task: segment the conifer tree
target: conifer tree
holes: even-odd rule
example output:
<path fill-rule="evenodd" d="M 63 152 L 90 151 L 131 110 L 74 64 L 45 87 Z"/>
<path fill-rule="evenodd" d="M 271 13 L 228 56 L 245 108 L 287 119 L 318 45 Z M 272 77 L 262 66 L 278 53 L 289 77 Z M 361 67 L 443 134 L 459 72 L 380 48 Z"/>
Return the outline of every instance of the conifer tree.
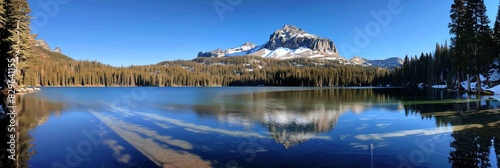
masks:
<path fill-rule="evenodd" d="M 0 28 L 2 31 L 5 27 L 6 18 L 5 17 L 5 7 L 4 9 L 5 2 L 4 0 L 0 0 Z"/>
<path fill-rule="evenodd" d="M 31 11 L 28 4 L 27 0 L 4 0 L 0 1 L 1 5 L 0 10 L 1 14 L 0 21 L 1 24 L 0 29 L 0 64 L 2 75 L 0 75 L 0 81 L 2 82 L 2 86 L 6 87 L 5 77 L 7 77 L 2 74 L 6 73 L 6 69 L 8 64 L 7 59 L 14 59 L 17 61 L 16 65 L 18 70 L 16 74 L 16 81 L 22 82 L 22 75 L 25 70 L 28 66 L 26 62 L 30 57 L 30 48 L 33 44 L 33 37 L 30 33 L 30 16 L 28 15 Z"/>
<path fill-rule="evenodd" d="M 473 42 L 476 46 L 473 52 L 474 56 L 473 58 L 474 66 L 474 70 L 476 77 L 476 86 L 478 93 L 482 91 L 481 85 L 481 81 L 478 74 L 483 74 L 484 76 L 488 76 L 491 66 L 495 57 L 495 53 L 496 47 L 494 42 L 492 29 L 489 27 L 490 21 L 486 13 L 486 7 L 483 0 L 473 0 L 473 3 L 475 3 L 475 16 L 476 22 L 474 27 L 475 35 L 475 41 Z"/>
<path fill-rule="evenodd" d="M 452 64 L 456 72 L 458 87 L 459 90 L 464 90 L 460 83 L 461 72 L 465 69 L 466 58 L 464 49 L 466 45 L 464 36 L 465 18 L 466 11 L 465 4 L 463 0 L 454 0 L 454 4 L 452 4 L 450 14 L 451 21 L 449 24 L 450 32 L 453 36 L 451 39 L 451 46 Z"/>
<path fill-rule="evenodd" d="M 494 26 L 494 35 L 497 46 L 497 56 L 500 57 L 500 6 L 499 4 L 496 20 Z"/>

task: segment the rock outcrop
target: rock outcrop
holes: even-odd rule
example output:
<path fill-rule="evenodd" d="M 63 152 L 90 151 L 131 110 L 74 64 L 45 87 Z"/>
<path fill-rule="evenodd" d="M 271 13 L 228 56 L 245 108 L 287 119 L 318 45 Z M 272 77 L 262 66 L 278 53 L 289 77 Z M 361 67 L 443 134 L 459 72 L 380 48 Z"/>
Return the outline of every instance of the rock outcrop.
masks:
<path fill-rule="evenodd" d="M 50 51 L 51 50 L 47 42 L 42 39 L 37 39 L 39 40 L 36 40 L 35 46 L 37 46 L 42 47 L 42 48 Z"/>
<path fill-rule="evenodd" d="M 52 51 L 55 52 L 62 54 L 62 50 L 58 47 L 57 47 Z"/>
<path fill-rule="evenodd" d="M 333 42 L 329 39 L 320 37 L 316 35 L 308 33 L 302 29 L 291 25 L 285 25 L 280 29 L 271 34 L 267 42 L 259 46 L 248 42 L 239 47 L 227 49 L 225 50 L 219 49 L 207 52 L 199 52 L 197 57 L 214 57 L 237 56 L 257 56 L 269 58 L 283 59 L 298 58 L 300 57 L 305 58 L 319 58 L 337 60 L 340 62 L 346 62 L 347 60 L 339 55 Z"/>
<path fill-rule="evenodd" d="M 53 50 L 52 51 L 47 42 L 42 39 L 38 39 L 37 41 L 36 39 L 35 46 L 38 46 L 46 50 L 54 52 L 61 53 L 62 55 L 62 51 L 60 47 L 57 47 Z"/>
<path fill-rule="evenodd" d="M 336 47 L 333 42 L 329 39 L 325 38 L 321 38 L 318 36 L 310 34 L 299 28 L 291 25 L 286 25 L 281 29 L 277 30 L 271 35 L 269 41 L 262 47 L 270 50 L 274 50 L 280 48 L 298 49 L 301 47 L 306 47 L 314 51 L 328 52 L 332 52 L 338 55 Z"/>

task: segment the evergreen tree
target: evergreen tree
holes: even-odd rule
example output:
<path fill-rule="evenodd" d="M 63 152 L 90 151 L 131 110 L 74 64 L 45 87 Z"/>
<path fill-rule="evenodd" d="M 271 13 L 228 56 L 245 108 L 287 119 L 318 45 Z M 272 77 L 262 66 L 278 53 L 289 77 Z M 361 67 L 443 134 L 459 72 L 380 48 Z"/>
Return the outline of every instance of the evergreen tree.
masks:
<path fill-rule="evenodd" d="M 487 75 L 494 58 L 495 52 L 494 40 L 492 37 L 492 31 L 489 25 L 490 22 L 486 13 L 486 7 L 483 0 L 455 0 L 455 2 L 452 6 L 451 15 L 450 14 L 451 22 L 449 25 L 450 33 L 454 35 L 451 40 L 452 42 L 452 64 L 455 65 L 455 69 L 457 72 L 457 79 L 460 83 L 461 73 L 466 73 L 467 77 L 467 90 L 471 92 L 470 81 L 470 74 L 475 75 L 478 92 L 481 92 L 481 82 L 478 75 L 482 74 Z M 462 90 L 461 84 L 458 84 L 460 90 Z"/>
<path fill-rule="evenodd" d="M 497 46 L 497 56 L 500 57 L 500 5 L 499 5 L 496 19 L 494 27 L 494 35 Z"/>
<path fill-rule="evenodd" d="M 458 90 L 464 90 L 460 83 L 461 71 L 465 70 L 466 58 L 465 51 L 466 45 L 464 36 L 465 18 L 466 11 L 465 4 L 463 0 L 454 0 L 454 4 L 452 4 L 451 9 L 451 16 L 450 14 L 451 22 L 449 23 L 450 33 L 453 35 L 451 39 L 451 56 L 452 64 L 456 72 L 456 77 L 458 85 Z"/>
<path fill-rule="evenodd" d="M 2 30 L 3 31 L 5 27 L 6 18 L 5 13 L 5 9 L 4 4 L 5 6 L 5 2 L 4 0 L 0 0 L 0 30 Z"/>
<path fill-rule="evenodd" d="M 28 66 L 25 61 L 30 58 L 30 48 L 33 44 L 33 37 L 30 33 L 30 16 L 28 15 L 31 11 L 28 4 L 27 0 L 6 0 L 0 1 L 2 7 L 0 10 L 1 13 L 0 22 L 2 25 L 0 27 L 0 67 L 5 69 L 1 69 L 2 73 L 6 73 L 6 69 L 8 64 L 7 59 L 14 59 L 17 61 L 21 61 L 16 63 L 18 70 L 16 73 L 16 81 L 21 82 L 22 78 L 23 80 L 22 73 Z M 2 81 L 2 86 L 6 88 L 5 75 L 0 75 L 0 81 Z"/>
<path fill-rule="evenodd" d="M 496 48 L 493 37 L 493 33 L 489 25 L 490 21 L 486 13 L 486 7 L 483 0 L 475 0 L 472 2 L 476 4 L 475 13 L 476 20 L 475 33 L 475 41 L 473 42 L 476 46 L 474 52 L 473 63 L 474 61 L 474 69 L 476 76 L 476 81 L 477 91 L 481 92 L 482 88 L 481 87 L 481 82 L 478 74 L 482 74 L 487 77 L 492 64 L 496 56 L 495 53 Z"/>

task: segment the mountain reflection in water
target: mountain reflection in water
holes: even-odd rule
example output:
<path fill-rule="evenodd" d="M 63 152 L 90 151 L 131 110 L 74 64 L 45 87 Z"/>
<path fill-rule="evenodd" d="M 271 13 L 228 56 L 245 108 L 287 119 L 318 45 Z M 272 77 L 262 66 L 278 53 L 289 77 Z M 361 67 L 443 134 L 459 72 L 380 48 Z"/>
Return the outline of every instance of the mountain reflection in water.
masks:
<path fill-rule="evenodd" d="M 283 144 L 285 148 L 289 148 L 311 139 L 329 139 L 329 137 L 316 136 L 318 133 L 329 132 L 333 130 L 340 116 L 347 112 L 361 113 L 366 110 L 372 108 L 382 108 L 391 111 L 397 111 L 403 109 L 402 103 L 390 94 L 382 94 L 387 91 L 372 89 L 367 90 L 351 89 L 331 89 L 329 90 L 310 90 L 278 92 L 261 92 L 246 94 L 232 95 L 208 105 L 197 105 L 193 106 L 193 110 L 200 114 L 214 116 L 220 121 L 245 126 L 249 126 L 257 122 L 265 126 L 269 129 L 270 136 L 276 140 L 276 142 Z"/>
<path fill-rule="evenodd" d="M 143 102 L 138 102 L 137 108 L 112 105 L 113 95 L 130 92 L 131 88 L 78 88 L 66 89 L 50 88 L 51 92 L 68 93 L 56 99 L 49 97 L 44 92 L 17 96 L 19 125 L 17 130 L 20 138 L 19 149 L 19 167 L 43 167 L 55 161 L 64 162 L 64 147 L 60 148 L 61 156 L 48 156 L 45 150 L 59 147 L 45 143 L 43 134 L 54 134 L 52 130 L 42 133 L 40 129 L 48 122 L 58 129 L 65 125 L 53 125 L 58 122 L 68 124 L 84 118 L 79 117 L 67 119 L 68 116 L 82 114 L 103 124 L 112 133 L 104 132 L 103 145 L 93 148 L 108 154 L 99 155 L 95 152 L 90 156 L 103 158 L 109 167 L 167 165 L 174 167 L 194 163 L 202 167 L 224 167 L 236 163 L 241 167 L 290 167 L 319 166 L 370 167 L 370 149 L 374 150 L 374 167 L 392 167 L 404 164 L 416 167 L 498 167 L 500 154 L 500 102 L 486 97 L 471 97 L 439 90 L 408 91 L 403 89 L 388 89 L 276 88 L 161 88 L 151 92 Z M 1 153 L 1 167 L 10 166 L 5 153 Z M 63 144 L 77 144 L 80 138 L 68 139 Z M 416 151 L 423 154 L 420 160 L 411 158 Z M 81 165 L 98 166 L 103 164 L 84 161 Z M 71 129 L 61 129 L 58 135 L 68 134 Z M 0 124 L 6 129 L 7 121 L 4 117 Z M 246 146 L 250 146 L 255 155 L 249 154 Z M 257 146 L 250 141 L 260 142 Z M 8 147 L 2 144 L 2 150 Z M 52 142 L 56 145 L 61 142 Z"/>

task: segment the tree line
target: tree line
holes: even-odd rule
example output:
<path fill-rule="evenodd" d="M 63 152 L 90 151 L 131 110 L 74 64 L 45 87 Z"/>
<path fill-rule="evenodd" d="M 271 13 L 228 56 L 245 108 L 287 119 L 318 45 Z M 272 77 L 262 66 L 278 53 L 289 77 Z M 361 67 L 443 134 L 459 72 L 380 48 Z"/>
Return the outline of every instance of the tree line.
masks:
<path fill-rule="evenodd" d="M 452 35 L 451 44 L 436 44 L 435 53 L 423 53 L 419 56 L 406 56 L 403 67 L 391 69 L 350 65 L 342 65 L 335 61 L 301 58 L 286 60 L 279 60 L 254 57 L 202 58 L 184 61 L 168 61 L 154 65 L 119 67 L 115 67 L 103 64 L 96 61 L 76 61 L 64 55 L 48 51 L 38 47 L 34 47 L 34 35 L 29 34 L 29 8 L 26 1 L 19 0 L 1 1 L 2 5 L 0 21 L 3 25 L 0 31 L 1 43 L 0 54 L 9 58 L 14 58 L 16 49 L 21 51 L 19 69 L 16 79 L 20 85 L 43 86 L 255 86 L 259 85 L 272 86 L 378 86 L 382 85 L 403 86 L 415 85 L 419 83 L 432 84 L 445 84 L 451 87 L 456 86 L 458 81 L 478 79 L 480 75 L 488 76 L 490 68 L 495 68 L 493 63 L 499 56 L 500 40 L 500 21 L 496 20 L 494 30 L 489 27 L 490 22 L 486 14 L 484 0 L 455 0 L 451 8 L 449 29 Z M 5 59 L 0 59 L 1 67 L 6 67 Z M 458 89 L 465 90 L 459 84 Z"/>
<path fill-rule="evenodd" d="M 454 0 L 450 12 L 450 17 L 451 21 L 449 25 L 451 37 L 451 43 L 448 47 L 447 41 L 444 45 L 437 44 L 434 53 L 423 53 L 418 57 L 405 57 L 404 65 L 392 72 L 386 77 L 395 81 L 398 85 L 405 86 L 413 86 L 419 83 L 429 84 L 437 84 L 446 85 L 450 88 L 456 87 L 458 90 L 471 92 L 471 81 L 476 81 L 476 86 L 481 86 L 480 75 L 484 76 L 487 80 L 492 69 L 498 68 L 499 64 L 495 62 L 500 60 L 500 12 L 497 16 L 493 30 L 490 26 L 490 21 L 486 13 L 486 7 L 483 0 Z M 466 80 L 467 82 L 465 89 L 459 82 Z M 477 92 L 481 92 L 482 87 L 477 87 Z M 486 85 L 492 85 L 491 81 L 486 81 Z M 500 5 L 498 10 L 500 11 Z"/>
<path fill-rule="evenodd" d="M 268 59 L 256 57 L 199 58 L 192 60 L 163 62 L 155 65 L 120 67 L 105 65 L 96 61 L 76 61 L 59 53 L 52 52 L 35 46 L 33 50 L 37 56 L 31 60 L 36 63 L 27 69 L 19 81 L 22 85 L 41 86 L 256 86 L 260 85 L 271 86 L 369 86 L 389 83 L 383 77 L 390 73 L 388 69 L 376 67 L 365 67 L 350 65 L 341 65 L 336 62 L 318 59 L 306 59 L 302 58 L 287 60 Z"/>

